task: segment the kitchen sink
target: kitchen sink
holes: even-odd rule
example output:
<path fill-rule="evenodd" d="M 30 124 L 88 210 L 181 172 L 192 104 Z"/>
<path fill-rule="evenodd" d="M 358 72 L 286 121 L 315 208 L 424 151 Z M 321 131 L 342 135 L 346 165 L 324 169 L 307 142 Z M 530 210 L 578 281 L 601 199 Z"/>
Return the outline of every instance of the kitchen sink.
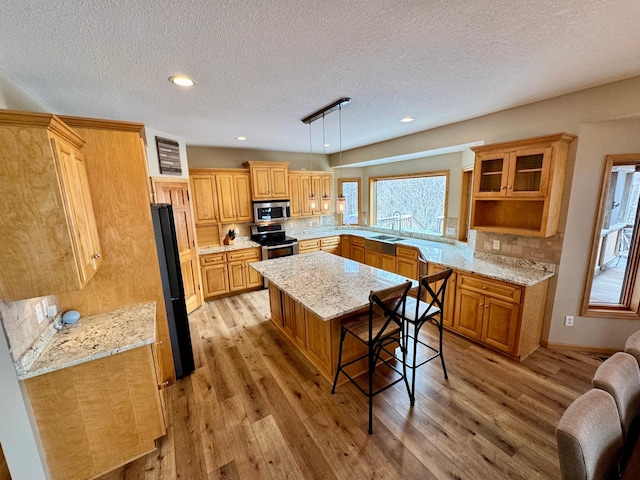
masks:
<path fill-rule="evenodd" d="M 400 240 L 399 238 L 385 235 L 380 235 L 382 236 L 366 238 L 364 240 L 364 245 L 366 250 L 372 251 L 388 255 L 395 256 L 396 252 L 396 246 L 393 242 L 396 240 Z M 380 237 L 386 237 L 384 238 L 378 238 Z"/>
<path fill-rule="evenodd" d="M 389 242 L 394 242 L 402 240 L 402 238 L 390 235 L 379 235 L 377 236 L 369 237 L 370 239 L 375 240 Z"/>

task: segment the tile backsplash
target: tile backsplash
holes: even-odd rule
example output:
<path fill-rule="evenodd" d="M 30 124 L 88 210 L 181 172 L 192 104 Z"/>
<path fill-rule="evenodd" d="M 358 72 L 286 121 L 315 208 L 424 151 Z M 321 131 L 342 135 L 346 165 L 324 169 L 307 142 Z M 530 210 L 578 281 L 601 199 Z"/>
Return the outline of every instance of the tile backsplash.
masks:
<path fill-rule="evenodd" d="M 36 305 L 46 299 L 49 305 L 54 305 L 59 306 L 57 296 L 47 296 L 6 303 L 0 300 L 0 319 L 3 323 L 6 334 L 8 338 L 14 360 L 18 360 L 23 355 L 48 327 L 52 319 L 45 317 L 44 321 L 39 324 L 35 311 Z"/>
<path fill-rule="evenodd" d="M 545 238 L 517 236 L 513 235 L 492 233 L 477 231 L 475 241 L 475 250 L 479 252 L 494 254 L 523 259 L 528 259 L 541 262 L 559 265 L 563 240 L 563 234 L 559 233 L 554 236 Z M 494 249 L 494 242 L 499 242 L 499 247 Z"/>

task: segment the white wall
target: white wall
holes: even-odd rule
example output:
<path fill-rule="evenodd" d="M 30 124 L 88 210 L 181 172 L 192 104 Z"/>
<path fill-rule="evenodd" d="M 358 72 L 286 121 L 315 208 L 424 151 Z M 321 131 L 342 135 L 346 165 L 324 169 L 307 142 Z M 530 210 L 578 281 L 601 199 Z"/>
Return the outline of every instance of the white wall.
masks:
<path fill-rule="evenodd" d="M 49 478 L 48 472 L 41 447 L 26 393 L 22 391 L 20 383 L 17 378 L 15 369 L 6 339 L 4 328 L 0 325 L 0 441 L 13 480 L 37 480 Z M 9 77 L 0 70 L 0 108 L 19 110 L 42 111 L 50 111 L 46 106 L 23 90 Z"/>
<path fill-rule="evenodd" d="M 145 127 L 147 143 L 146 149 L 149 174 L 152 177 L 181 178 L 188 178 L 188 168 L 187 149 L 183 138 L 178 136 Z M 176 141 L 179 143 L 179 147 L 182 171 L 181 175 L 171 175 L 167 174 L 163 175 L 160 174 L 159 163 L 156 144 L 156 136 Z"/>

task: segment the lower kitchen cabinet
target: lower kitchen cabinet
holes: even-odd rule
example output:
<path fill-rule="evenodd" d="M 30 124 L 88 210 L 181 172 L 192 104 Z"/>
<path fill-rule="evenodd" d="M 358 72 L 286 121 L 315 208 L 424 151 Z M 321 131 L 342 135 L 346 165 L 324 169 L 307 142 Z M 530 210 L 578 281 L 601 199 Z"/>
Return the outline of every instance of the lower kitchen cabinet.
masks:
<path fill-rule="evenodd" d="M 209 254 L 200 256 L 200 262 L 203 282 L 204 298 L 210 298 L 232 292 L 238 292 L 262 286 L 262 277 L 248 265 L 253 262 L 260 260 L 260 248 L 249 248 L 223 253 Z"/>
<path fill-rule="evenodd" d="M 1 445 L 0 446 L 0 480 L 11 480 L 11 477 L 6 460 L 4 456 L 3 451 Z"/>
<path fill-rule="evenodd" d="M 539 344 L 545 308 L 548 280 L 529 287 L 525 287 L 466 273 L 458 273 L 456 288 L 455 313 L 453 321 L 453 330 L 469 338 L 476 340 L 489 347 L 521 360 L 534 351 Z"/>
<path fill-rule="evenodd" d="M 444 312 L 443 325 L 449 328 L 453 327 L 453 321 L 455 310 L 456 288 L 456 282 L 457 274 L 454 270 L 449 278 L 446 288 L 444 307 Z M 429 275 L 441 272 L 449 268 L 446 266 L 434 263 L 429 263 L 427 267 L 427 274 Z M 443 281 L 438 281 L 435 286 L 435 291 L 437 292 Z"/>
<path fill-rule="evenodd" d="M 309 253 L 313 252 L 320 251 L 320 239 L 311 239 L 307 240 L 298 240 L 298 254 Z"/>
<path fill-rule="evenodd" d="M 350 244 L 349 251 L 349 258 L 360 263 L 365 263 L 365 254 L 364 239 L 361 237 L 351 236 L 349 244 Z"/>
<path fill-rule="evenodd" d="M 155 440 L 166 433 L 160 393 L 151 344 L 143 346 L 24 380 L 52 479 L 76 480 L 92 478 L 107 472 L 155 450 Z"/>
<path fill-rule="evenodd" d="M 396 273 L 403 276 L 413 279 L 418 279 L 420 274 L 420 263 L 418 257 L 418 251 L 414 248 L 397 245 L 396 248 Z"/>
<path fill-rule="evenodd" d="M 320 239 L 320 250 L 329 253 L 336 255 L 341 255 L 341 241 L 339 235 L 334 237 L 326 237 Z"/>
<path fill-rule="evenodd" d="M 365 250 L 365 264 L 374 267 L 378 268 L 392 272 L 395 272 L 396 257 L 389 255 L 369 250 Z"/>

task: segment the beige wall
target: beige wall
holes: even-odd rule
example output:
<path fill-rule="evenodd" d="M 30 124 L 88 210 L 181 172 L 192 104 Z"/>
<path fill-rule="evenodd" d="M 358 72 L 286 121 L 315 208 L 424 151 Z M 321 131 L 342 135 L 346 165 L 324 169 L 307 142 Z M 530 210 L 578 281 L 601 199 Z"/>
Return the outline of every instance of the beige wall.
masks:
<path fill-rule="evenodd" d="M 26 392 L 23 389 L 22 383 L 18 381 L 15 368 L 6 338 L 4 324 L 9 322 L 18 329 L 19 319 L 14 311 L 3 310 L 0 316 L 0 412 L 0 441 L 13 480 L 31 479 L 36 480 L 49 478 L 44 456 Z M 43 104 L 23 90 L 10 78 L 0 70 L 0 108 L 5 108 L 19 110 L 42 111 L 50 110 Z"/>
<path fill-rule="evenodd" d="M 145 127 L 146 137 L 147 141 L 146 150 L 147 159 L 149 174 L 152 177 L 181 178 L 188 178 L 188 171 L 187 148 L 183 138 L 167 133 Z M 156 136 L 177 141 L 179 145 L 182 172 L 181 175 L 161 175 L 160 173 L 156 142 Z"/>
<path fill-rule="evenodd" d="M 242 163 L 250 161 L 259 161 L 290 162 L 289 168 L 293 170 L 311 170 L 311 164 L 314 170 L 330 170 L 328 160 L 324 155 L 314 154 L 312 161 L 309 153 L 299 153 L 244 149 L 238 148 L 207 147 L 199 146 L 187 146 L 187 153 L 190 168 L 243 168 Z"/>

